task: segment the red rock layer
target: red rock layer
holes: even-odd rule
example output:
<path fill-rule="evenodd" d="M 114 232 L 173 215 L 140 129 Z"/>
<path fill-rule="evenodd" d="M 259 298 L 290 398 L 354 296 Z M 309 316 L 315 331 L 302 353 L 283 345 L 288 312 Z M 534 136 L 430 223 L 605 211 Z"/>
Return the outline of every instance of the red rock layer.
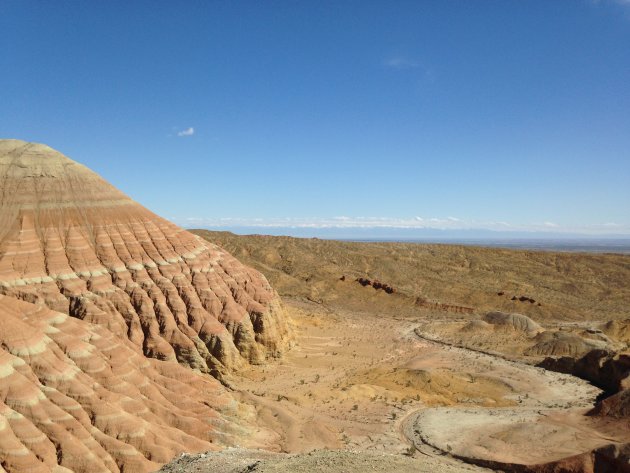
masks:
<path fill-rule="evenodd" d="M 625 389 L 600 401 L 590 413 L 591 415 L 598 416 L 622 419 L 627 419 L 628 423 L 626 428 L 630 429 L 630 389 Z"/>
<path fill-rule="evenodd" d="M 115 336 L 104 327 L 88 323 L 51 310 L 41 305 L 35 305 L 4 296 L 0 298 L 0 471 L 37 473 L 70 471 L 90 473 L 99 472 L 151 472 L 182 451 L 204 451 L 215 448 L 217 444 L 234 443 L 231 432 L 236 432 L 240 441 L 248 433 L 246 421 L 237 421 L 238 405 L 217 381 L 174 363 L 145 358 L 129 340 Z"/>
<path fill-rule="evenodd" d="M 148 356 L 166 360 L 175 360 L 205 372 L 221 372 L 226 368 L 237 368 L 245 362 L 258 362 L 281 351 L 286 343 L 288 332 L 279 298 L 262 274 L 243 265 L 225 251 L 159 217 L 138 204 L 88 169 L 46 146 L 14 140 L 0 140 L 0 293 L 31 302 L 104 326 L 117 335 L 126 337 Z"/>

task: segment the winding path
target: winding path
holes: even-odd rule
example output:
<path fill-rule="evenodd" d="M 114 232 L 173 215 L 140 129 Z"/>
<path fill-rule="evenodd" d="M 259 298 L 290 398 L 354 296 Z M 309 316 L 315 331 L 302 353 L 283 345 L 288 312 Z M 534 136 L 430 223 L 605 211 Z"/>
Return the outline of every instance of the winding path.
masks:
<path fill-rule="evenodd" d="M 444 360 L 475 374 L 496 377 L 512 387 L 514 394 L 507 396 L 514 401 L 514 406 L 505 408 L 490 408 L 477 406 L 424 408 L 414 410 L 406 414 L 398 425 L 400 437 L 423 455 L 447 457 L 461 465 L 463 461 L 474 471 L 490 471 L 473 464 L 496 467 L 504 465 L 541 463 L 566 457 L 586 451 L 593 447 L 614 441 L 593 429 L 582 415 L 586 409 L 592 407 L 600 390 L 574 376 L 553 372 L 521 362 L 507 359 L 504 355 L 457 346 L 434 338 L 415 329 L 414 336 L 427 346 L 438 347 Z"/>

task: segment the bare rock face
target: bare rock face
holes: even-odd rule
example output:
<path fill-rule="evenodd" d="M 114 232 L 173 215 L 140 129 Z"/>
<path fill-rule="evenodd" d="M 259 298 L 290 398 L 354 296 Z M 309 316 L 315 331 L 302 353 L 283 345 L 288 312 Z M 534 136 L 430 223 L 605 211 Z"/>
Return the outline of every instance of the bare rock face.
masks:
<path fill-rule="evenodd" d="M 247 438 L 250 427 L 242 418 L 247 416 L 217 380 L 174 363 L 145 358 L 130 340 L 114 335 L 102 325 L 94 325 L 51 310 L 42 305 L 35 305 L 5 296 L 0 297 L 0 471 L 19 472 L 150 472 L 183 451 L 204 451 L 214 449 L 219 445 L 241 443 Z"/>
<path fill-rule="evenodd" d="M 15 140 L 0 140 L 0 293 L 33 303 L 106 327 L 116 335 L 127 338 L 147 356 L 163 360 L 176 360 L 195 369 L 216 375 L 247 363 L 257 363 L 282 351 L 288 341 L 288 330 L 279 298 L 262 274 L 241 264 L 227 252 L 155 215 L 106 182 L 95 173 L 47 146 Z"/>
<path fill-rule="evenodd" d="M 618 341 L 623 343 L 630 344 L 630 318 L 625 320 L 613 320 L 606 323 L 602 326 L 602 332 L 612 337 Z"/>
<path fill-rule="evenodd" d="M 624 389 L 613 395 L 606 398 L 599 402 L 596 406 L 590 413 L 591 415 L 618 418 L 630 419 L 630 389 Z"/>

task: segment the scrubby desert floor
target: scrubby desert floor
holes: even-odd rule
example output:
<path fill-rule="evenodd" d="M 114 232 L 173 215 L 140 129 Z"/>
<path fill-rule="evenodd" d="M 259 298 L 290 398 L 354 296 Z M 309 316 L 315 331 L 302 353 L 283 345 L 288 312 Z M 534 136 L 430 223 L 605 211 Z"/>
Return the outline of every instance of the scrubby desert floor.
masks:
<path fill-rule="evenodd" d="M 526 364 L 421 338 L 416 331 L 423 320 L 419 317 L 395 317 L 347 311 L 332 311 L 318 305 L 288 301 L 297 334 L 296 347 L 281 361 L 252 369 L 235 382 L 235 387 L 259 407 L 259 416 L 269 425 L 274 425 L 280 434 L 277 440 L 281 450 L 289 452 L 307 451 L 316 448 L 360 448 L 395 453 L 405 453 L 412 442 L 422 448 L 422 437 L 445 451 L 466 446 L 457 437 L 469 438 L 471 432 L 491 428 L 488 436 L 496 435 L 495 427 L 502 426 L 503 444 L 509 444 L 531 424 L 532 433 L 549 426 L 562 441 L 560 451 L 549 450 L 547 457 L 560 456 L 584 451 L 584 444 L 605 443 L 599 434 L 582 425 L 574 425 L 571 419 L 592 406 L 600 390 L 573 376 L 548 371 Z M 581 438 L 573 450 L 568 446 L 563 436 Z M 436 431 L 443 432 L 452 445 L 444 445 Z M 429 313 L 421 315 L 432 320 L 442 315 Z M 519 424 L 518 432 L 510 432 L 514 424 Z M 409 434 L 417 427 L 422 435 Z M 545 444 L 550 439 L 536 435 Z M 496 443 L 487 448 L 496 449 Z"/>
<path fill-rule="evenodd" d="M 362 471 L 356 451 L 377 454 L 370 463 L 379 471 L 472 471 L 477 468 L 462 460 L 486 459 L 504 463 L 538 463 L 557 460 L 615 442 L 630 441 L 630 433 L 583 416 L 593 405 L 600 390 L 579 378 L 542 369 L 528 364 L 434 340 L 434 332 L 424 337 L 419 328 L 445 318 L 443 313 L 424 312 L 415 316 L 396 316 L 328 308 L 312 302 L 284 299 L 296 334 L 294 348 L 281 359 L 244 371 L 228 381 L 241 401 L 256 407 L 259 425 L 267 427 L 266 450 L 295 454 L 327 449 L 345 451 L 281 457 L 236 450 L 227 455 L 237 463 L 232 471 L 244 471 L 256 462 L 256 471 L 282 471 L 278 462 L 296 462 L 295 471 L 344 471 L 326 469 L 329 463 L 343 458 L 348 471 Z M 193 458 L 200 469 L 218 462 L 214 455 L 180 458 L 180 465 L 185 472 Z"/>
<path fill-rule="evenodd" d="M 387 249 L 376 251 L 374 258 L 362 258 L 360 248 L 341 248 L 329 242 L 261 237 L 227 237 L 224 246 L 264 272 L 281 294 L 294 331 L 293 348 L 281 358 L 242 371 L 225 380 L 237 398 L 255 407 L 263 450 L 236 449 L 198 456 L 185 455 L 165 467 L 163 471 L 389 471 L 465 472 L 514 465 L 541 465 L 585 453 L 606 445 L 630 443 L 630 426 L 627 421 L 586 415 L 603 391 L 582 379 L 535 366 L 548 356 L 579 356 L 594 348 L 623 352 L 628 346 L 624 308 L 604 296 L 603 304 L 581 302 L 596 294 L 604 294 L 611 269 L 622 279 L 630 275 L 629 257 L 619 256 L 560 255 L 514 252 L 513 259 L 526 266 L 520 273 L 505 250 L 393 247 L 394 253 L 427 251 L 444 266 L 436 269 L 421 265 L 407 255 L 398 274 Z M 513 294 L 524 293 L 538 302 L 505 300 L 506 285 L 502 271 L 509 276 Z M 393 294 L 356 281 L 360 277 L 392 284 Z M 460 259 L 470 262 L 461 267 L 450 292 L 444 275 L 460 265 Z M 591 275 L 589 282 L 568 274 L 570 267 Z M 628 296 L 623 281 L 615 282 L 622 290 L 614 296 L 622 301 Z M 482 271 L 479 263 L 486 254 L 493 256 Z M 489 317 L 492 308 L 503 309 L 513 310 Z M 460 256 L 447 265 L 449 251 Z M 577 283 L 588 286 L 584 292 L 574 291 Z M 538 283 L 534 271 L 539 266 L 542 277 Z M 597 309 L 613 305 L 612 312 Z"/>

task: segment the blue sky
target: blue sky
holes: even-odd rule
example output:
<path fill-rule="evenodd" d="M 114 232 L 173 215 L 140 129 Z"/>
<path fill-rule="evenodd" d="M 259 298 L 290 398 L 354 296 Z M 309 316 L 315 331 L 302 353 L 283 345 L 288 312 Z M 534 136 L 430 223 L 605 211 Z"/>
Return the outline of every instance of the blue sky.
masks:
<path fill-rule="evenodd" d="M 185 226 L 352 227 L 472 228 L 630 234 L 630 2 L 621 0 L 459 1 L 397 1 L 87 2 L 0 0 L 0 137 L 44 142 L 87 165 L 150 209 Z"/>

